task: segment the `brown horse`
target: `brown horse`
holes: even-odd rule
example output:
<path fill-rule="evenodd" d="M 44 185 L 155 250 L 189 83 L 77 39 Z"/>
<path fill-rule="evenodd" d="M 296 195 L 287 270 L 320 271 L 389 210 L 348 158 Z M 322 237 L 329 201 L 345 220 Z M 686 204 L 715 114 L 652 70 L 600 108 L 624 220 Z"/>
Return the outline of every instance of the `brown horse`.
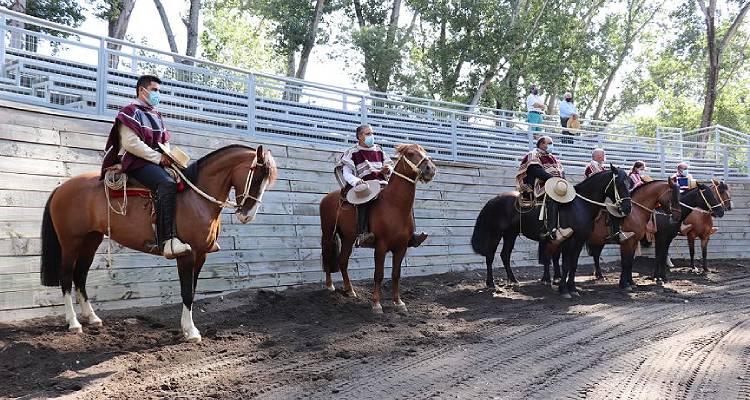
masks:
<path fill-rule="evenodd" d="M 705 211 L 700 209 L 696 209 L 685 219 L 684 223 L 692 226 L 686 233 L 690 255 L 690 265 L 694 272 L 698 272 L 695 266 L 695 239 L 699 237 L 701 241 L 702 259 L 702 265 L 703 273 L 708 273 L 707 260 L 707 246 L 711 235 L 718 231 L 713 225 L 713 218 L 710 211 Z M 731 211 L 732 207 L 731 194 L 728 186 L 725 182 L 712 179 L 712 184 L 708 187 L 720 202 L 725 211 Z"/>
<path fill-rule="evenodd" d="M 631 193 L 631 202 L 633 206 L 629 215 L 624 218 L 621 223 L 622 230 L 636 233 L 633 237 L 620 244 L 621 262 L 621 274 L 619 286 L 629 291 L 634 284 L 632 277 L 632 268 L 636 249 L 640 240 L 645 236 L 647 223 L 654 214 L 665 214 L 666 210 L 673 220 L 679 220 L 681 212 L 679 201 L 679 188 L 674 181 L 652 181 L 635 188 Z M 595 220 L 593 231 L 587 240 L 590 253 L 594 260 L 596 278 L 603 278 L 598 260 L 603 248 L 607 243 L 606 238 L 609 234 L 606 220 L 602 215 Z"/>
<path fill-rule="evenodd" d="M 421 146 L 414 144 L 402 144 L 395 147 L 399 157 L 388 183 L 370 208 L 370 230 L 375 236 L 375 264 L 373 298 L 373 312 L 382 314 L 382 307 L 380 302 L 386 252 L 392 252 L 392 277 L 393 303 L 399 309 L 406 310 L 405 303 L 400 299 L 399 284 L 401 263 L 406 253 L 408 243 L 414 231 L 414 223 L 412 213 L 417 181 L 428 182 L 433 179 L 437 168 Z M 326 287 L 330 290 L 335 290 L 332 280 L 331 273 L 341 271 L 346 295 L 356 297 L 347 271 L 348 263 L 356 235 L 356 220 L 355 207 L 341 200 L 341 191 L 337 190 L 328 194 L 321 200 L 320 209 L 322 236 L 322 262 L 326 277 Z"/>
<path fill-rule="evenodd" d="M 82 318 L 90 324 L 101 325 L 101 321 L 94 312 L 85 289 L 87 274 L 104 234 L 108 232 L 108 218 L 111 222 L 111 238 L 126 247 L 146 253 L 159 254 L 151 221 L 149 198 L 129 197 L 125 217 L 110 211 L 103 184 L 96 172 L 75 176 L 54 190 L 47 202 L 43 217 L 41 278 L 43 286 L 62 286 L 68 329 L 75 332 L 83 331 L 72 304 L 71 291 L 74 282 Z M 219 232 L 219 219 L 222 206 L 236 206 L 236 215 L 243 224 L 252 221 L 257 213 L 263 193 L 275 180 L 277 171 L 273 157 L 260 146 L 255 150 L 246 146 L 232 145 L 212 152 L 190 166 L 184 173 L 195 185 L 194 189 L 185 191 L 177 195 L 176 216 L 178 237 L 192 247 L 192 253 L 177 258 L 177 263 L 183 304 L 181 326 L 185 339 L 191 342 L 199 342 L 201 337 L 192 320 L 192 305 L 199 273 Z M 232 187 L 238 192 L 237 203 L 219 199 L 228 199 Z"/>

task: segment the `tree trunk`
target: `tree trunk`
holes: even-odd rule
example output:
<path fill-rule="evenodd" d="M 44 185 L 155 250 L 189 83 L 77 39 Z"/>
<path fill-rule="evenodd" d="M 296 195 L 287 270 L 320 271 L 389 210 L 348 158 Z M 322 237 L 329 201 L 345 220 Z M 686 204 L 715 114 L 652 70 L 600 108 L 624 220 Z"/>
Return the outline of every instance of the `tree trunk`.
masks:
<path fill-rule="evenodd" d="M 317 0 L 313 16 L 307 37 L 303 46 L 301 54 L 300 61 L 296 75 L 297 78 L 301 79 L 305 79 L 306 70 L 311 52 L 315 44 L 319 22 L 321 21 L 326 0 Z"/>
<path fill-rule="evenodd" d="M 390 19 L 386 36 L 386 48 L 393 48 L 396 44 L 396 36 L 400 15 L 401 0 L 394 0 L 393 2 Z M 393 72 L 395 66 L 394 63 L 379 63 L 382 70 L 378 71 L 377 86 L 377 90 L 381 92 L 387 92 Z"/>
<path fill-rule="evenodd" d="M 625 46 L 627 47 L 621 52 L 617 62 L 614 68 L 610 72 L 606 80 L 604 85 L 600 91 L 601 92 L 600 97 L 598 101 L 596 109 L 592 117 L 595 120 L 599 119 L 604 107 L 609 90 L 614 79 L 616 75 L 623 63 L 629 51 L 629 46 Z"/>
<path fill-rule="evenodd" d="M 187 20 L 183 19 L 183 22 L 187 29 L 187 42 L 185 55 L 194 57 L 197 51 L 199 31 L 199 20 L 201 5 L 201 0 L 190 0 L 190 6 Z"/>
<path fill-rule="evenodd" d="M 179 52 L 176 42 L 174 34 L 171 28 L 171 25 L 168 18 L 162 3 L 161 0 L 154 0 L 155 5 L 160 16 L 167 38 L 171 52 L 178 54 Z M 176 58 L 175 61 L 179 61 Z"/>
<path fill-rule="evenodd" d="M 700 0 L 701 7 L 704 14 L 706 26 L 706 35 L 708 51 L 708 64 L 706 78 L 704 105 L 701 121 L 701 127 L 707 127 L 711 125 L 714 111 L 716 96 L 716 85 L 718 80 L 719 64 L 719 54 L 720 50 L 716 41 L 715 20 L 715 0 L 711 0 L 707 8 Z"/>
<path fill-rule="evenodd" d="M 116 19 L 110 19 L 108 22 L 108 35 L 109 37 L 122 40 L 125 37 L 129 23 L 130 18 L 135 5 L 136 0 L 121 0 L 118 15 Z M 112 54 L 109 57 L 108 64 L 110 68 L 116 69 L 119 64 L 119 56 Z M 108 43 L 108 48 L 117 51 L 121 50 L 121 45 L 114 43 Z M 134 59 L 130 62 L 137 63 Z"/>
<path fill-rule="evenodd" d="M 472 109 L 477 106 L 484 94 L 491 84 L 496 74 L 497 74 L 498 68 L 496 65 L 491 65 L 487 71 L 485 72 L 483 80 L 478 87 L 471 100 L 469 104 L 469 108 Z"/>

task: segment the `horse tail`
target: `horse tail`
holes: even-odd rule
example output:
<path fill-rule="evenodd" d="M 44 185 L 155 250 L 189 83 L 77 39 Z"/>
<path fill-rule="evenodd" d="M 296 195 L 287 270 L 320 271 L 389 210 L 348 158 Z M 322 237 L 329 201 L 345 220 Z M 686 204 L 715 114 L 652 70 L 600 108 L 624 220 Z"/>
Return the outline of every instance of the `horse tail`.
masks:
<path fill-rule="evenodd" d="M 320 216 L 322 233 L 321 240 L 321 258 L 323 271 L 327 273 L 339 272 L 339 259 L 341 247 L 341 242 L 340 235 L 338 231 L 338 214 L 341 209 L 337 192 L 335 195 L 329 194 L 322 199 L 320 205 Z"/>
<path fill-rule="evenodd" d="M 492 255 L 496 249 L 496 239 L 501 236 L 501 229 L 500 225 L 501 215 L 500 215 L 502 203 L 501 204 L 502 196 L 497 196 L 487 202 L 478 215 L 472 235 L 471 240 L 472 247 L 475 253 L 487 257 Z"/>
<path fill-rule="evenodd" d="M 50 211 L 51 201 L 56 191 L 53 191 L 48 200 L 45 206 L 43 217 L 41 235 L 42 241 L 40 274 L 41 280 L 41 284 L 45 286 L 60 286 L 61 245 L 53 223 Z"/>

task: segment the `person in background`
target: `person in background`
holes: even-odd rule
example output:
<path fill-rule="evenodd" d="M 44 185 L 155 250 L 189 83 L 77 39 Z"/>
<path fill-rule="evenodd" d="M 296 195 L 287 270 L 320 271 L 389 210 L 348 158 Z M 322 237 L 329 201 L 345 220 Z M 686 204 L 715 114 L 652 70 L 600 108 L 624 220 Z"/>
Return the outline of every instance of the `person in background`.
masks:
<path fill-rule="evenodd" d="M 569 119 L 572 117 L 578 118 L 578 112 L 576 107 L 573 101 L 573 96 L 571 92 L 566 92 L 564 95 L 564 99 L 559 105 L 559 111 L 561 126 L 564 128 L 567 128 Z M 571 135 L 573 134 L 569 131 L 563 128 L 562 132 L 564 134 Z"/>
<path fill-rule="evenodd" d="M 597 173 L 605 170 L 604 164 L 606 155 L 604 150 L 600 148 L 597 148 L 592 151 L 592 159 L 590 163 L 586 168 L 584 172 L 585 178 L 587 178 Z"/>
<path fill-rule="evenodd" d="M 688 189 L 690 185 L 690 181 L 692 177 L 688 172 L 689 165 L 685 162 L 680 162 L 677 167 L 677 172 L 670 177 L 675 180 L 680 187 L 680 191 L 682 192 Z"/>
<path fill-rule="evenodd" d="M 644 175 L 646 164 L 642 161 L 636 161 L 633 166 L 629 174 L 629 177 L 633 183 L 633 190 L 638 187 L 644 184 L 649 178 Z"/>
<path fill-rule="evenodd" d="M 527 122 L 530 124 L 543 124 L 544 101 L 539 95 L 538 89 L 536 85 L 531 85 L 529 89 L 529 94 L 527 98 Z M 531 127 L 531 131 L 536 132 L 541 132 L 542 128 L 538 126 Z"/>

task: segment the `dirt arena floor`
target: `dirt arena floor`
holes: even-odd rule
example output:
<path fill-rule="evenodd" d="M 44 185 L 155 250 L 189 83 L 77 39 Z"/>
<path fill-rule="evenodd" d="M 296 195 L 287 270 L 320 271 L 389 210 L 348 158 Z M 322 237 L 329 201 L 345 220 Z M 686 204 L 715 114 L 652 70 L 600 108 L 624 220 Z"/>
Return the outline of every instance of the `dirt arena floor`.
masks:
<path fill-rule="evenodd" d="M 0 327 L 0 397 L 134 398 L 349 398 L 421 398 L 581 398 L 750 399 L 750 260 L 712 262 L 708 276 L 693 274 L 678 259 L 670 281 L 661 288 L 639 276 L 635 292 L 619 291 L 615 272 L 610 265 L 606 281 L 587 280 L 590 267 L 582 267 L 582 297 L 566 301 L 536 280 L 539 270 L 520 270 L 523 281 L 519 287 L 502 286 L 494 292 L 484 288 L 484 272 L 474 271 L 404 279 L 401 292 L 409 313 L 397 314 L 388 301 L 384 302 L 385 315 L 372 315 L 369 300 L 371 281 L 357 282 L 358 299 L 347 298 L 312 285 L 279 292 L 251 290 L 198 302 L 195 320 L 205 339 L 199 344 L 183 344 L 178 330 L 180 305 L 101 312 L 104 328 L 85 327 L 82 335 L 66 333 L 62 317 L 37 319 Z M 652 260 L 639 260 L 635 269 L 643 276 L 650 271 Z"/>

